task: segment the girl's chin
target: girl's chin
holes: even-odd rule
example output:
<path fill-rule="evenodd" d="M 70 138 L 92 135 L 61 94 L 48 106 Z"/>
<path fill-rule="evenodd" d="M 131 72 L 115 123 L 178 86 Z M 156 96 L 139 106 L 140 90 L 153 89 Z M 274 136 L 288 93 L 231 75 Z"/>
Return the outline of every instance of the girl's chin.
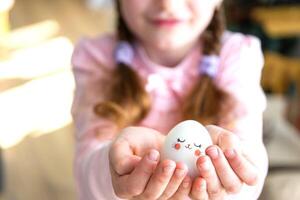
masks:
<path fill-rule="evenodd" d="M 179 49 L 189 46 L 190 46 L 190 44 L 195 42 L 197 39 L 195 35 L 184 33 L 171 34 L 159 33 L 153 33 L 152 35 L 150 31 L 147 37 L 141 37 L 141 41 L 147 46 L 152 47 L 161 51 L 166 51 L 170 50 Z"/>
<path fill-rule="evenodd" d="M 148 38 L 151 40 L 149 42 L 156 47 L 160 49 L 167 49 L 171 48 L 171 49 L 184 47 L 185 46 L 198 39 L 194 39 L 193 40 L 194 36 L 187 36 L 187 34 L 182 34 L 172 35 L 174 36 L 163 34 L 162 34 L 154 36 Z"/>
<path fill-rule="evenodd" d="M 156 48 L 162 50 L 167 50 L 165 51 L 170 50 L 179 49 L 185 46 L 186 46 L 187 43 L 186 43 L 182 41 L 177 41 L 179 40 L 173 41 L 159 40 L 157 41 L 153 41 L 152 45 L 153 43 L 155 47 Z"/>

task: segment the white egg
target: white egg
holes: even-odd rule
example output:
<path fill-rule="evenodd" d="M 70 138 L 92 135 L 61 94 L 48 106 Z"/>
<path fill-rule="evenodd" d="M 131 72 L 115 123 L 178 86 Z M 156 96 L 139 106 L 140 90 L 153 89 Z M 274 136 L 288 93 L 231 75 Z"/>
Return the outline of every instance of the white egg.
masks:
<path fill-rule="evenodd" d="M 212 141 L 210 136 L 208 132 L 204 126 L 198 122 L 193 120 L 187 120 L 178 124 L 170 131 L 166 137 L 164 145 L 162 149 L 162 159 L 170 159 L 176 162 L 184 162 L 187 166 L 189 170 L 189 176 L 194 177 L 198 175 L 198 171 L 196 165 L 197 160 L 200 155 L 205 155 L 205 150 L 208 146 L 212 145 Z"/>

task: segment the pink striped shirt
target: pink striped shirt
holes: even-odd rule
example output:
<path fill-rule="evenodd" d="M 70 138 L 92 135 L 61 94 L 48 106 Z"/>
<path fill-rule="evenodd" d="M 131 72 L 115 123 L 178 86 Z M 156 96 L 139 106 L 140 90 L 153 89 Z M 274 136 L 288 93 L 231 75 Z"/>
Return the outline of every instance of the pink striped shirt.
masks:
<path fill-rule="evenodd" d="M 82 39 L 75 48 L 72 59 L 73 70 L 76 83 L 76 89 L 72 109 L 72 113 L 76 129 L 76 141 L 75 174 L 79 199 L 84 200 L 104 199 L 111 200 L 118 199 L 114 193 L 112 186 L 109 168 L 108 155 L 110 141 L 108 138 L 115 133 L 116 127 L 112 122 L 98 117 L 93 113 L 93 106 L 104 98 L 102 94 L 109 79 L 106 72 L 115 68 L 113 53 L 116 43 L 115 36 L 107 35 L 98 38 L 90 39 Z M 262 143 L 262 114 L 266 104 L 265 97 L 260 85 L 261 72 L 263 64 L 263 57 L 259 40 L 254 37 L 235 33 L 225 32 L 223 39 L 220 57 L 221 62 L 215 80 L 216 84 L 234 96 L 240 104 L 236 110 L 240 117 L 235 123 L 235 132 L 242 140 Z M 146 83 L 145 88 L 152 100 L 152 106 L 150 112 L 139 125 L 155 129 L 165 134 L 182 119 L 179 109 L 189 90 L 199 77 L 198 64 L 202 55 L 199 47 L 192 49 L 188 55 L 174 68 L 165 67 L 152 62 L 148 57 L 141 46 L 136 45 L 134 60 L 132 66 Z M 266 154 L 263 150 L 257 153 L 262 182 L 255 187 L 244 186 L 240 194 L 230 197 L 230 199 L 256 199 L 260 193 L 267 170 L 267 159 Z M 100 138 L 96 137 L 97 133 L 101 133 Z"/>

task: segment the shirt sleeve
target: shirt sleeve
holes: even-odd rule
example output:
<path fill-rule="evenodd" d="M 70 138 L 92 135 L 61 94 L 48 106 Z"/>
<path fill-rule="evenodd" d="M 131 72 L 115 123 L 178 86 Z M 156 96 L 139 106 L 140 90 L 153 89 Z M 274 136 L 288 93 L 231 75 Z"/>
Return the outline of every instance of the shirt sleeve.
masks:
<path fill-rule="evenodd" d="M 233 34 L 226 42 L 221 52 L 221 59 L 220 70 L 216 78 L 218 86 L 233 96 L 236 101 L 234 108 L 234 115 L 236 116 L 235 127 L 234 129 L 241 139 L 252 140 L 262 139 L 262 114 L 266 107 L 266 98 L 260 84 L 262 67 L 263 67 L 264 61 L 260 43 L 258 39 L 252 36 L 246 36 L 239 34 Z"/>
<path fill-rule="evenodd" d="M 260 183 L 254 187 L 244 186 L 240 194 L 231 196 L 230 199 L 247 199 L 252 200 L 258 198 L 261 192 L 267 172 L 268 166 L 268 160 L 266 150 L 262 140 L 262 130 L 263 112 L 266 106 L 266 98 L 260 84 L 262 67 L 263 67 L 264 61 L 260 43 L 258 39 L 252 36 L 247 36 L 240 34 L 232 34 L 227 40 L 221 52 L 221 58 L 220 71 L 217 77 L 217 84 L 235 98 L 236 102 L 233 113 L 236 119 L 233 123 L 233 130 L 240 138 L 242 142 L 254 144 L 251 150 L 252 151 L 259 170 Z M 244 145 L 248 147 L 252 145 Z"/>
<path fill-rule="evenodd" d="M 113 190 L 110 173 L 108 155 L 111 140 L 116 134 L 116 125 L 108 120 L 102 119 L 94 114 L 93 109 L 96 103 L 104 100 L 105 84 L 107 81 L 107 74 L 109 70 L 106 65 L 110 62 L 106 60 L 109 58 L 107 48 L 103 48 L 103 40 L 99 41 L 94 41 L 83 39 L 76 46 L 73 53 L 72 60 L 73 72 L 75 80 L 75 90 L 72 108 L 71 112 L 73 117 L 75 128 L 76 150 L 75 154 L 74 169 L 76 183 L 76 187 L 80 200 L 88 200 L 105 199 L 118 200 Z"/>

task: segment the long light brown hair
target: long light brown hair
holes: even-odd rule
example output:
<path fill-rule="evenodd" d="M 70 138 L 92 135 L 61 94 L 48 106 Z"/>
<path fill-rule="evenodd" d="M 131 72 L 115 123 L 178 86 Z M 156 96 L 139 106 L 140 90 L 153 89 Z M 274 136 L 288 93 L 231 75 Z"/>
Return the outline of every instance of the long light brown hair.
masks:
<path fill-rule="evenodd" d="M 121 63 L 119 63 L 112 75 L 113 81 L 110 86 L 109 94 L 107 94 L 107 100 L 99 103 L 93 108 L 96 114 L 102 117 L 107 118 L 116 122 L 119 128 L 136 124 L 146 116 L 151 106 L 150 98 L 148 94 L 144 89 L 144 85 L 137 73 L 133 71 L 131 67 Z M 199 79 L 185 101 L 182 112 L 183 119 L 193 119 L 205 124 L 217 124 L 230 112 L 230 96 L 225 92 L 218 88 L 211 77 L 203 74 Z M 216 9 L 210 24 L 202 35 L 203 47 L 203 54 L 208 55 L 219 55 L 221 46 L 221 40 L 225 27 L 224 17 L 222 8 Z M 134 36 L 127 26 L 121 14 L 120 3 L 116 0 L 117 20 L 117 37 L 119 41 L 127 41 L 130 43 L 134 41 Z"/>

